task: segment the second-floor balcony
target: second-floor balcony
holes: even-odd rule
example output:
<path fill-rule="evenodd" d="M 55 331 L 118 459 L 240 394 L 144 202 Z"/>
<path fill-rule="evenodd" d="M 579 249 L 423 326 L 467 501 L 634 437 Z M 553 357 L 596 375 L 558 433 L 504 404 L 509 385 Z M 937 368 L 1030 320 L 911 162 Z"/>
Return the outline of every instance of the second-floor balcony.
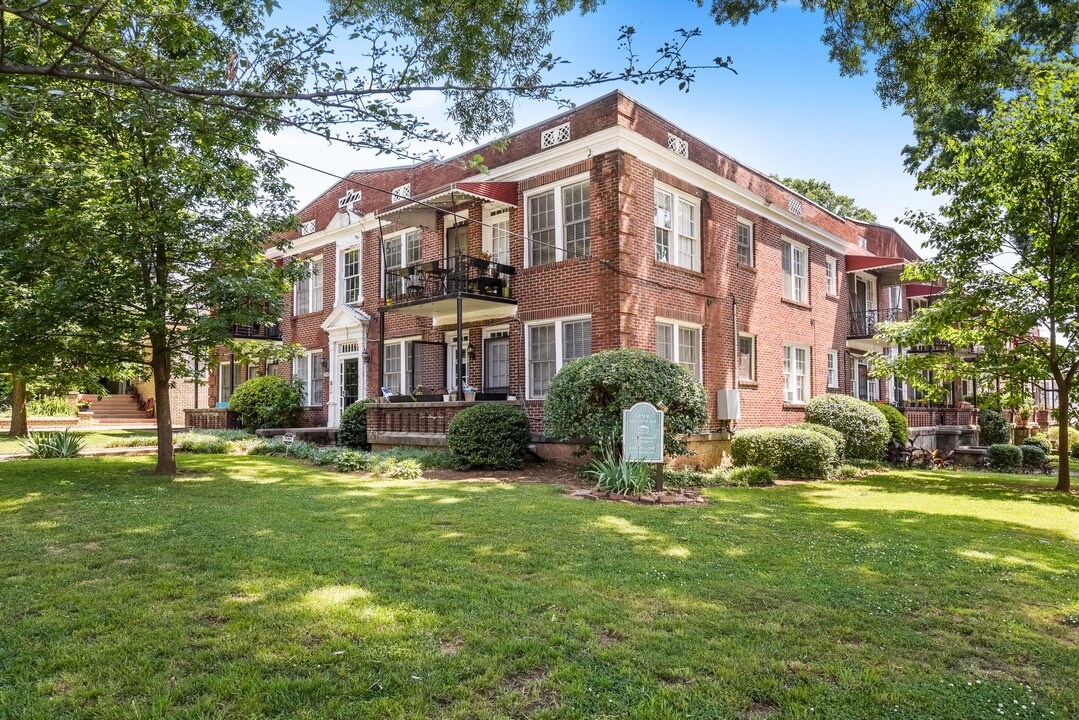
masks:
<path fill-rule="evenodd" d="M 907 319 L 907 313 L 899 308 L 884 309 L 855 312 L 850 313 L 850 324 L 847 335 L 848 339 L 855 339 L 872 338 L 877 334 L 881 323 L 902 321 Z"/>
<path fill-rule="evenodd" d="M 241 339 L 281 341 L 282 336 L 280 324 L 276 323 L 272 324 L 232 325 L 230 329 L 230 333 L 234 338 Z"/>
<path fill-rule="evenodd" d="M 456 315 L 467 321 L 512 315 L 515 302 L 511 289 L 511 280 L 515 273 L 515 267 L 485 258 L 465 255 L 423 261 L 388 270 L 384 273 L 383 298 L 383 312 L 431 317 L 440 325 Z"/>

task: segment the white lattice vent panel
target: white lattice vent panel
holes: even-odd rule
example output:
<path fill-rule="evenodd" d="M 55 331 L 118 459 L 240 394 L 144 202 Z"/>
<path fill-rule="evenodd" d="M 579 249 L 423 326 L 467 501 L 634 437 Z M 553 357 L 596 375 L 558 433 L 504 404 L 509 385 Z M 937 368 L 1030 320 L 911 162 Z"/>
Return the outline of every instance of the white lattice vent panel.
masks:
<path fill-rule="evenodd" d="M 541 134 L 541 150 L 545 149 L 567 142 L 570 138 L 570 125 L 568 122 L 561 125 L 548 129 Z"/>

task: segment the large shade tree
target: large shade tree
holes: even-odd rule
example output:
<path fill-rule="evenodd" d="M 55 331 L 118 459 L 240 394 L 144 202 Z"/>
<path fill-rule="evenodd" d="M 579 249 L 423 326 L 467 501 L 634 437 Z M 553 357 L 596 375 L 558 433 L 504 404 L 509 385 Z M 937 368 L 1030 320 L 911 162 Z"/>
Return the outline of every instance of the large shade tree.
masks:
<path fill-rule="evenodd" d="M 929 307 L 916 313 L 906 322 L 885 325 L 884 336 L 905 348 L 939 339 L 961 351 L 954 354 L 909 355 L 879 359 L 877 374 L 898 374 L 917 382 L 923 369 L 936 369 L 939 379 L 1001 374 L 1020 379 L 1034 375 L 1053 378 L 1059 391 L 1057 414 L 1063 424 L 1070 415 L 1071 396 L 1079 379 L 1079 162 L 1079 73 L 1069 69 L 1044 69 L 1030 83 L 1030 87 L 1012 98 L 998 100 L 970 139 L 946 138 L 943 145 L 955 161 L 921 174 L 921 185 L 949 198 L 938 214 L 918 213 L 907 218 L 928 237 L 927 244 L 936 251 L 934 258 L 907 271 L 908 280 L 945 281 L 946 287 Z M 1058 490 L 1070 490 L 1067 433 L 1061 433 Z"/>

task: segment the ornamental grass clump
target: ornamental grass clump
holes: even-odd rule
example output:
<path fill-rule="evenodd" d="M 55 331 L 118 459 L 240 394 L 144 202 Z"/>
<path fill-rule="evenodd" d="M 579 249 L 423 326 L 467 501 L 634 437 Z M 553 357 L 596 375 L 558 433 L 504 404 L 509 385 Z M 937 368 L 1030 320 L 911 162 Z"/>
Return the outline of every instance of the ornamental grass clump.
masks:
<path fill-rule="evenodd" d="M 584 474 L 596 480 L 596 488 L 603 491 L 630 495 L 641 494 L 654 486 L 653 471 L 649 465 L 626 461 L 610 448 L 606 448 L 598 456 L 594 458 Z"/>
<path fill-rule="evenodd" d="M 83 448 L 84 442 L 81 436 L 66 430 L 61 431 L 50 431 L 31 433 L 22 442 L 23 449 L 34 459 L 74 458 L 79 456 Z"/>

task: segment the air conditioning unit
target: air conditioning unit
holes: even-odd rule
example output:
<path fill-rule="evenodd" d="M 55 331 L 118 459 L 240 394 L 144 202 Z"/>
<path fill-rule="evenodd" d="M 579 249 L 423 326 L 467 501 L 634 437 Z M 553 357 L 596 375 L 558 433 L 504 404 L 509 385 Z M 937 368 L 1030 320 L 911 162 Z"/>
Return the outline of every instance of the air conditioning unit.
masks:
<path fill-rule="evenodd" d="M 717 391 L 717 401 L 716 418 L 719 420 L 736 420 L 740 419 L 740 391 L 736 389 L 731 389 L 727 390 L 721 389 Z"/>

